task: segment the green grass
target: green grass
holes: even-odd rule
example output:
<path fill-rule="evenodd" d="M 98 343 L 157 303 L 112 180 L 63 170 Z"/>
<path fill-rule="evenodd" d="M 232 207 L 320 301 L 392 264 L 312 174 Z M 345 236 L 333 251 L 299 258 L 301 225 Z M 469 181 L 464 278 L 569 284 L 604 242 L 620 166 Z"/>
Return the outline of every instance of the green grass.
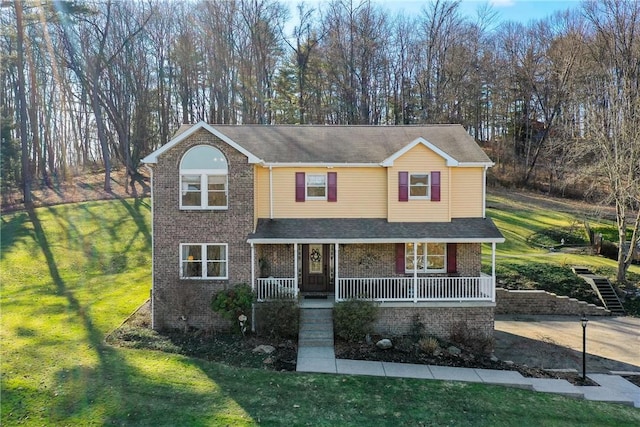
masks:
<path fill-rule="evenodd" d="M 25 425 L 283 425 L 513 425 L 515 420 L 522 425 L 640 425 L 640 410 L 622 406 L 571 399 L 553 395 L 486 385 L 431 381 L 286 373 L 229 366 L 166 352 L 111 347 L 103 339 L 150 295 L 150 237 L 148 200 L 124 200 L 60 206 L 2 216 L 2 252 L 0 256 L 2 322 L 0 335 L 2 426 Z"/>
<path fill-rule="evenodd" d="M 501 196 L 489 195 L 487 199 L 487 213 L 498 227 L 506 239 L 505 243 L 496 245 L 496 261 L 498 265 L 510 266 L 513 271 L 517 265 L 562 267 L 568 275 L 572 275 L 571 267 L 577 265 L 590 267 L 597 272 L 615 279 L 617 265 L 615 261 L 603 257 L 558 251 L 550 251 L 549 247 L 559 247 L 559 239 L 565 237 L 566 246 L 578 243 L 581 237 L 588 243 L 588 238 L 583 224 L 587 219 L 592 229 L 603 230 L 611 226 L 610 222 L 571 214 L 544 210 L 532 204 L 512 200 Z M 640 266 L 634 264 L 629 268 L 628 280 L 640 284 Z M 486 272 L 490 271 L 490 247 L 486 246 L 483 250 L 483 268 Z M 535 283 L 535 278 L 523 274 L 522 280 L 529 280 Z"/>

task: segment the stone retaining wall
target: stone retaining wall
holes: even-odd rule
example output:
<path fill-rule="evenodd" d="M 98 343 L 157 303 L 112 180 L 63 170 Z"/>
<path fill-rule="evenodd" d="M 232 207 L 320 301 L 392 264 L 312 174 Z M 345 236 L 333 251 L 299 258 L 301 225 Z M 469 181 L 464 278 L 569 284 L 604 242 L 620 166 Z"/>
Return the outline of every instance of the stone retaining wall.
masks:
<path fill-rule="evenodd" d="M 541 290 L 509 290 L 501 288 L 496 288 L 496 314 L 520 314 L 543 315 L 571 315 L 606 316 L 610 315 L 610 311 L 604 308 L 575 299 Z"/>

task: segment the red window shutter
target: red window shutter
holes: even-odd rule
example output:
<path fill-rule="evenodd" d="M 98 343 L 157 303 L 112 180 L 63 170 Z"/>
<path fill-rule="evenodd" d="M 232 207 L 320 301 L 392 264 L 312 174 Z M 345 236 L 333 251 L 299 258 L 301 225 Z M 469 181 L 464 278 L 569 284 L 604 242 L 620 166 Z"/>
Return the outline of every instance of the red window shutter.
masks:
<path fill-rule="evenodd" d="M 400 202 L 404 202 L 408 201 L 409 188 L 408 187 L 408 172 L 399 172 L 398 183 L 399 183 L 398 192 L 398 199 Z"/>
<path fill-rule="evenodd" d="M 447 243 L 447 273 L 457 273 L 457 243 Z"/>
<path fill-rule="evenodd" d="M 440 177 L 441 173 L 439 171 L 431 172 L 431 201 L 441 201 L 441 181 Z"/>
<path fill-rule="evenodd" d="M 397 243 L 396 246 L 396 273 L 400 274 L 404 274 L 405 272 L 405 244 L 403 243 Z"/>
<path fill-rule="evenodd" d="M 296 184 L 296 189 L 295 193 L 296 197 L 296 202 L 304 202 L 305 200 L 306 186 L 305 177 L 305 173 L 303 172 L 296 172 L 295 176 Z"/>
<path fill-rule="evenodd" d="M 335 172 L 328 172 L 327 176 L 328 188 L 328 201 L 331 202 L 337 202 L 337 173 Z"/>

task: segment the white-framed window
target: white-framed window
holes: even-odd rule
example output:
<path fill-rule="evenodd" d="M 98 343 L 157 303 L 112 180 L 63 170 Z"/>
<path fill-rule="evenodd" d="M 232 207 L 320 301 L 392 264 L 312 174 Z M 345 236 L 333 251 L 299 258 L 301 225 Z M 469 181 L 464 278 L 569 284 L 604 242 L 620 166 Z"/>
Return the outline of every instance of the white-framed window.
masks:
<path fill-rule="evenodd" d="M 417 272 L 424 272 L 433 273 L 446 272 L 446 243 L 419 243 L 415 245 L 412 243 L 405 243 L 405 271 L 408 273 L 414 273 L 414 251 L 417 251 L 416 262 Z"/>
<path fill-rule="evenodd" d="M 409 199 L 430 199 L 430 177 L 429 173 L 411 173 L 409 176 Z"/>
<path fill-rule="evenodd" d="M 180 277 L 187 279 L 228 279 L 228 245 L 219 243 L 213 244 L 188 243 L 180 245 Z"/>
<path fill-rule="evenodd" d="M 199 145 L 188 150 L 184 155 L 180 164 L 180 208 L 188 210 L 205 209 L 209 210 L 228 209 L 228 165 L 225 157 L 217 148 L 205 145 Z"/>
<path fill-rule="evenodd" d="M 327 200 L 327 178 L 326 174 L 306 174 L 306 200 Z"/>

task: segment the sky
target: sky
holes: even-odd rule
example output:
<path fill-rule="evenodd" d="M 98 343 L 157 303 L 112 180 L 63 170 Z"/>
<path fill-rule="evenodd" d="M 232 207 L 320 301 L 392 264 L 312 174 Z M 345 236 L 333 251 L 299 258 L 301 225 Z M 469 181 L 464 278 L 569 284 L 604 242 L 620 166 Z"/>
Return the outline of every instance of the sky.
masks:
<path fill-rule="evenodd" d="M 488 2 L 498 14 L 498 21 L 516 21 L 525 24 L 531 20 L 538 20 L 546 17 L 557 11 L 563 11 L 570 8 L 578 8 L 580 4 L 580 0 L 462 0 L 460 7 L 461 13 L 470 17 L 475 17 L 477 8 Z M 375 3 L 379 4 L 393 14 L 402 11 L 409 15 L 420 14 L 424 6 L 431 2 L 428 0 L 371 0 Z M 285 0 L 285 3 L 289 3 L 292 16 L 295 16 L 295 6 L 302 0 Z M 324 3 L 323 0 L 304 0 L 306 3 L 311 5 Z M 353 2 L 357 5 L 357 0 Z"/>
<path fill-rule="evenodd" d="M 478 7 L 488 2 L 492 7 L 499 14 L 498 19 L 501 21 L 517 21 L 522 23 L 526 23 L 531 20 L 538 20 L 546 17 L 557 11 L 578 8 L 580 4 L 580 0 L 462 0 L 460 10 L 462 14 L 466 14 L 472 17 L 476 15 L 476 11 Z M 392 12 L 404 10 L 407 14 L 419 13 L 428 1 L 424 0 L 373 0 Z"/>

